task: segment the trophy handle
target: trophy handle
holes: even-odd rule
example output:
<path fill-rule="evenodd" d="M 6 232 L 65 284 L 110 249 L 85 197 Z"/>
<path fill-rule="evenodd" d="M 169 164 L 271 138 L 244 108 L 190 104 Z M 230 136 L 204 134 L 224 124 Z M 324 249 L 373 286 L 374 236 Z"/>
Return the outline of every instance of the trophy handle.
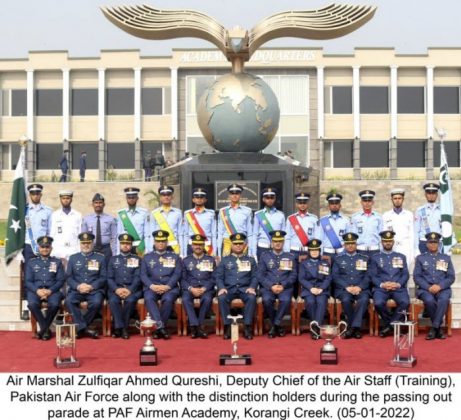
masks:
<path fill-rule="evenodd" d="M 347 328 L 347 323 L 345 321 L 341 321 L 338 323 L 339 331 L 340 329 L 340 334 L 338 336 L 340 337 L 346 332 Z M 344 326 L 343 330 L 341 332 L 341 326 Z"/>
<path fill-rule="evenodd" d="M 141 330 L 140 322 L 141 321 L 137 320 L 135 322 L 135 327 L 140 330 Z"/>
<path fill-rule="evenodd" d="M 317 331 L 312 328 L 314 326 L 320 327 L 319 326 L 318 322 L 314 320 L 315 321 L 311 321 L 311 323 L 309 325 L 310 330 L 312 334 L 318 338 L 320 338 L 320 336 L 317 332 Z"/>

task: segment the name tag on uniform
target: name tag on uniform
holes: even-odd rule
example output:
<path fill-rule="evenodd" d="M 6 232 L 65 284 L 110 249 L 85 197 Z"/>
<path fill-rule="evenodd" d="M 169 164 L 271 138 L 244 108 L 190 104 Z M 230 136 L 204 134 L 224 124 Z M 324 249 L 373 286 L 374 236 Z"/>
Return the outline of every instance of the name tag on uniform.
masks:
<path fill-rule="evenodd" d="M 279 270 L 284 271 L 292 271 L 293 267 L 293 261 L 288 259 L 282 259 L 281 261 L 280 259 Z"/>
<path fill-rule="evenodd" d="M 330 267 L 327 265 L 319 264 L 318 269 L 318 273 L 324 275 L 329 275 L 330 273 Z"/>
<path fill-rule="evenodd" d="M 394 257 L 392 260 L 392 267 L 395 268 L 403 268 L 403 262 L 402 258 L 398 257 Z"/>
<path fill-rule="evenodd" d="M 176 262 L 173 258 L 169 257 L 164 259 L 163 260 L 163 267 L 168 268 L 174 268 L 176 266 Z"/>
<path fill-rule="evenodd" d="M 246 260 L 242 261 L 241 260 L 237 260 L 238 272 L 247 272 L 251 271 L 251 265 L 250 261 Z"/>
<path fill-rule="evenodd" d="M 213 270 L 213 262 L 211 261 L 203 261 L 198 264 L 197 265 L 198 270 L 204 272 L 212 272 Z"/>
<path fill-rule="evenodd" d="M 367 269 L 367 262 L 366 260 L 358 259 L 356 262 L 356 270 L 361 271 L 366 271 Z"/>
<path fill-rule="evenodd" d="M 448 263 L 446 261 L 442 260 L 438 260 L 436 263 L 436 270 L 442 271 L 446 272 L 448 269 Z"/>
<path fill-rule="evenodd" d="M 128 258 L 127 261 L 127 267 L 130 268 L 135 268 L 139 267 L 139 260 L 135 258 Z"/>
<path fill-rule="evenodd" d="M 93 271 L 98 271 L 99 269 L 99 262 L 96 260 L 89 260 L 87 264 L 87 266 L 88 270 Z"/>
<path fill-rule="evenodd" d="M 49 271 L 50 272 L 56 273 L 57 271 L 57 263 L 55 262 L 50 262 Z"/>

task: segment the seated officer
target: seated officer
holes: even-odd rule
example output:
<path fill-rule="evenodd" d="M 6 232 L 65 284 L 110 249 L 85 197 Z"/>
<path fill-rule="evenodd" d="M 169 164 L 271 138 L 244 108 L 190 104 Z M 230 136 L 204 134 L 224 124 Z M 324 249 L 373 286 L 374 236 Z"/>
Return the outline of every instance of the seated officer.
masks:
<path fill-rule="evenodd" d="M 428 252 L 420 255 L 416 258 L 413 276 L 415 283 L 417 287 L 416 296 L 424 302 L 425 310 L 431 318 L 432 326 L 426 337 L 427 341 L 435 338 L 442 339 L 446 338 L 441 329 L 442 320 L 447 310 L 451 295 L 451 285 L 455 280 L 455 274 L 453 265 L 450 256 L 439 253 L 439 243 L 441 236 L 438 232 L 431 232 L 426 235 L 426 244 Z"/>
<path fill-rule="evenodd" d="M 245 302 L 244 315 L 244 338 L 249 340 L 253 339 L 252 326 L 255 311 L 257 279 L 256 272 L 256 262 L 254 258 L 244 254 L 246 235 L 242 233 L 235 233 L 229 237 L 231 244 L 231 254 L 222 258 L 221 262 L 215 272 L 215 278 L 218 289 L 218 293 L 219 307 L 225 329 L 223 339 L 231 339 L 231 320 L 227 317 L 230 313 L 230 306 L 233 299 L 241 299 Z"/>
<path fill-rule="evenodd" d="M 330 286 L 332 279 L 330 265 L 328 261 L 321 259 L 321 250 L 322 241 L 315 239 L 308 241 L 308 250 L 309 254 L 308 259 L 304 260 L 300 266 L 298 279 L 301 286 L 301 291 L 300 295 L 304 299 L 306 311 L 310 320 L 315 321 L 322 326 L 330 293 Z M 317 340 L 319 337 L 311 330 L 311 338 Z"/>
<path fill-rule="evenodd" d="M 130 235 L 125 233 L 118 236 L 120 252 L 117 256 L 112 256 L 108 264 L 107 270 L 108 292 L 108 301 L 114 321 L 114 328 L 113 337 L 118 338 L 128 339 L 129 335 L 128 330 L 130 317 L 135 307 L 137 302 L 142 296 L 140 273 L 140 259 L 137 255 L 132 253 L 132 245 L 134 238 Z"/>
<path fill-rule="evenodd" d="M 272 338 L 277 336 L 282 337 L 286 335 L 281 323 L 284 315 L 288 312 L 293 294 L 293 287 L 297 279 L 297 262 L 294 255 L 283 251 L 284 243 L 285 231 L 276 230 L 270 232 L 272 249 L 263 253 L 260 258 L 257 273 L 258 282 L 261 286 L 262 299 L 265 311 L 271 322 L 271 327 L 267 337 Z M 275 311 L 274 304 L 277 298 L 279 301 L 278 309 Z"/>
<path fill-rule="evenodd" d="M 410 301 L 408 291 L 406 286 L 409 278 L 409 274 L 405 255 L 392 250 L 394 243 L 395 232 L 388 230 L 380 232 L 383 250 L 371 257 L 369 272 L 369 277 L 373 286 L 373 299 L 376 310 L 382 320 L 383 324 L 379 333 L 380 337 L 385 337 L 393 332 L 391 322 L 404 319 L 404 313 L 408 309 Z M 393 313 L 386 307 L 388 299 L 392 299 L 396 302 L 397 307 Z"/>
<path fill-rule="evenodd" d="M 362 337 L 360 330 L 363 317 L 367 309 L 370 295 L 369 288 L 369 280 L 367 275 L 368 261 L 368 257 L 356 252 L 358 235 L 354 233 L 346 233 L 343 237 L 345 248 L 345 252 L 337 256 L 333 265 L 332 272 L 332 277 L 335 288 L 335 297 L 341 301 L 346 318 L 348 328 L 345 334 L 346 339 L 354 338 L 361 339 Z M 355 301 L 358 304 L 354 307 Z"/>
<path fill-rule="evenodd" d="M 153 320 L 157 322 L 157 329 L 155 335 L 160 338 L 169 339 L 170 336 L 166 328 L 166 324 L 170 316 L 175 301 L 179 294 L 178 283 L 181 277 L 182 266 L 180 258 L 175 252 L 167 250 L 169 232 L 162 230 L 157 230 L 152 233 L 154 240 L 154 249 L 151 253 L 146 254 L 141 263 L 141 280 L 144 286 L 144 294 L 145 304 L 148 311 Z M 161 308 L 159 309 L 158 301 L 161 301 Z"/>
<path fill-rule="evenodd" d="M 199 234 L 195 234 L 190 237 L 192 250 L 192 255 L 190 255 L 183 260 L 183 265 L 181 283 L 183 305 L 187 314 L 191 331 L 191 335 L 192 339 L 201 338 L 209 337 L 203 328 L 205 317 L 210 309 L 214 294 L 215 284 L 213 273 L 216 266 L 214 257 L 205 254 L 205 245 L 206 237 Z M 200 308 L 198 318 L 195 312 L 193 300 L 200 299 Z"/>
<path fill-rule="evenodd" d="M 98 332 L 88 328 L 96 315 L 100 310 L 103 303 L 107 281 L 106 263 L 103 255 L 93 251 L 93 241 L 95 237 L 91 232 L 85 232 L 78 235 L 81 252 L 71 255 L 69 259 L 66 272 L 68 288 L 68 295 L 66 299 L 66 306 L 69 310 L 77 327 L 77 335 L 79 339 L 85 334 L 94 339 L 98 338 Z M 80 309 L 80 303 L 84 301 L 88 302 L 88 310 L 83 316 Z"/>
<path fill-rule="evenodd" d="M 38 338 L 46 341 L 51 338 L 51 333 L 49 328 L 55 316 L 59 309 L 63 296 L 60 290 L 64 283 L 65 278 L 65 274 L 61 260 L 50 256 L 53 239 L 49 236 L 40 236 L 37 241 L 39 256 L 28 260 L 25 271 L 25 283 L 27 294 L 28 308 L 36 319 L 40 327 Z M 41 306 L 42 302 L 47 302 L 47 309 L 45 317 L 41 310 Z"/>

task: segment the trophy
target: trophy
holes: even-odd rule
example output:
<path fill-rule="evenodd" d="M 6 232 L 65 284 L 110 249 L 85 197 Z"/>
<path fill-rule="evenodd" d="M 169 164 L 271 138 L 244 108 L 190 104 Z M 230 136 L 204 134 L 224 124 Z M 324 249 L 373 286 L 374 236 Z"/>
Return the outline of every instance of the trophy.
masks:
<path fill-rule="evenodd" d="M 237 345 L 239 337 L 239 327 L 237 321 L 243 318 L 242 315 L 232 316 L 228 314 L 228 318 L 232 320 L 231 329 L 231 341 L 233 353 L 231 354 L 220 354 L 220 365 L 232 366 L 233 365 L 250 365 L 252 361 L 251 359 L 251 355 L 247 354 L 241 355 L 237 354 Z"/>
<path fill-rule="evenodd" d="M 158 363 L 157 350 L 154 346 L 152 336 L 152 332 L 156 329 L 157 325 L 156 321 L 151 318 L 149 313 L 147 313 L 146 319 L 141 322 L 137 321 L 135 326 L 146 336 L 146 340 L 143 346 L 140 351 L 140 366 L 156 366 Z"/>
<path fill-rule="evenodd" d="M 408 321 L 408 314 L 405 310 L 401 312 L 404 317 L 404 321 L 396 321 L 391 323 L 394 328 L 394 354 L 393 358 L 390 362 L 390 366 L 405 367 L 414 367 L 418 361 L 414 355 L 414 342 L 416 321 Z M 407 330 L 404 332 L 401 330 Z"/>
<path fill-rule="evenodd" d="M 315 321 L 310 322 L 310 329 L 313 334 L 318 338 L 322 338 L 326 340 L 326 342 L 322 347 L 320 351 L 320 364 L 338 364 L 338 352 L 332 343 L 332 340 L 336 337 L 340 337 L 346 332 L 347 328 L 347 324 L 345 321 L 341 321 L 336 325 L 320 325 Z M 341 326 L 345 327 L 341 330 Z M 317 327 L 314 330 L 313 327 Z"/>
<path fill-rule="evenodd" d="M 54 366 L 57 368 L 76 368 L 80 366 L 80 362 L 76 359 L 76 324 L 72 323 L 66 321 L 66 314 L 59 316 L 59 321 L 55 323 L 56 333 L 56 342 L 58 350 L 58 354 L 54 361 Z"/>

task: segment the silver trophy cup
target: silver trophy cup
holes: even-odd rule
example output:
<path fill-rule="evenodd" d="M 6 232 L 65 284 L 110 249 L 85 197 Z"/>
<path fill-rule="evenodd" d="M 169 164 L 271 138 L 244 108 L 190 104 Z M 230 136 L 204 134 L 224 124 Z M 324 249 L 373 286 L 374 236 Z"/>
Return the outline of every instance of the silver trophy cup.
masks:
<path fill-rule="evenodd" d="M 153 331 L 157 328 L 157 323 L 151 318 L 149 313 L 147 313 L 146 319 L 141 322 L 137 321 L 135 326 L 146 336 L 146 340 L 143 346 L 140 351 L 140 366 L 154 366 L 158 364 L 157 351 L 154 345 L 152 335 Z"/>
<path fill-rule="evenodd" d="M 333 346 L 332 340 L 337 337 L 341 337 L 345 333 L 347 329 L 347 324 L 345 321 L 341 321 L 336 325 L 319 325 L 317 321 L 312 321 L 310 324 L 310 328 L 311 332 L 319 338 L 325 339 L 326 343 L 322 347 L 320 351 L 320 364 L 338 364 L 338 352 L 334 345 Z"/>

